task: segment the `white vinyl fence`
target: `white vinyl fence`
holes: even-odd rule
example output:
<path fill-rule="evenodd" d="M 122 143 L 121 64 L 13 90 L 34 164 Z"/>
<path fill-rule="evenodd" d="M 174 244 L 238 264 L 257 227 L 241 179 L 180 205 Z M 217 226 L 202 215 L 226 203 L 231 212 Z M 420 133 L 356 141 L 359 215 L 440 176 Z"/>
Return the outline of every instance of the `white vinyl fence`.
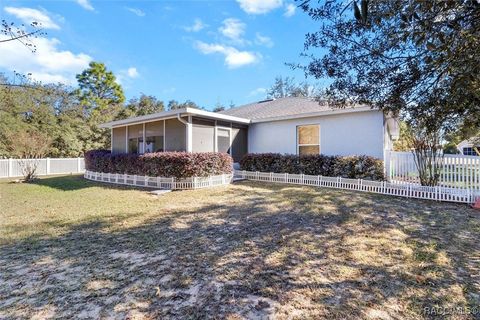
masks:
<path fill-rule="evenodd" d="M 139 187 L 156 188 L 176 190 L 197 189 L 219 186 L 230 184 L 233 180 L 233 174 L 226 174 L 204 177 L 193 177 L 181 179 L 178 179 L 174 177 L 154 177 L 146 176 L 111 173 L 105 173 L 89 171 L 87 170 L 84 175 L 85 178 L 90 180 L 109 183 L 135 186 Z"/>
<path fill-rule="evenodd" d="M 470 189 L 474 191 L 480 191 L 480 156 L 449 155 L 445 154 L 443 160 L 439 185 L 443 187 L 466 189 Z M 387 178 L 391 183 L 398 184 L 419 184 L 419 180 L 418 171 L 416 167 L 413 154 L 410 152 L 390 152 L 386 159 L 386 164 Z"/>
<path fill-rule="evenodd" d="M 82 173 L 85 171 L 84 160 L 83 158 L 45 158 L 41 159 L 0 159 L 0 178 L 17 177 L 23 176 L 23 169 L 27 163 L 33 163 L 37 164 L 37 175 L 52 175 L 59 174 Z"/>
<path fill-rule="evenodd" d="M 247 171 L 236 171 L 234 176 L 249 180 L 270 182 L 323 187 L 352 190 L 411 198 L 425 199 L 441 201 L 467 203 L 472 203 L 478 198 L 480 198 L 480 193 L 475 192 L 470 189 L 466 189 L 443 187 L 440 186 L 434 187 L 421 186 L 417 184 L 399 184 L 382 181 L 376 181 L 357 179 L 349 179 L 338 177 L 317 176 L 300 174 L 276 173 L 253 172 Z"/>

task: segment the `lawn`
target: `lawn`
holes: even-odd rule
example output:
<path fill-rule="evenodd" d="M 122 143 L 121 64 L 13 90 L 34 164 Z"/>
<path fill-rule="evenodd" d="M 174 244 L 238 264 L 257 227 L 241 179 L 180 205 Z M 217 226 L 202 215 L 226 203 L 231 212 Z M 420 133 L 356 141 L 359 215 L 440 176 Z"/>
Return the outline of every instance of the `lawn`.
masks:
<path fill-rule="evenodd" d="M 298 319 L 326 317 L 336 319 L 351 318 L 388 319 L 433 317 L 428 311 L 453 312 L 452 318 L 477 318 L 480 298 L 480 213 L 464 205 L 407 199 L 329 189 L 261 183 L 243 182 L 220 188 L 172 192 L 160 197 L 150 195 L 143 190 L 117 187 L 86 181 L 79 176 L 46 177 L 33 184 L 16 184 L 0 180 L 0 318 L 99 318 L 261 318 Z"/>

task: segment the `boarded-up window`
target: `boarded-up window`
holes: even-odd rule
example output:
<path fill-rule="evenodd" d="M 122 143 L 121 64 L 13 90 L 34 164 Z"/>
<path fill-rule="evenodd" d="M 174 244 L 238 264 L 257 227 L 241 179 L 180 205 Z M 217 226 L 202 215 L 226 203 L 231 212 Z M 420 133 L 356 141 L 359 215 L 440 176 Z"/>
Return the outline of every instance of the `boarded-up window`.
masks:
<path fill-rule="evenodd" d="M 320 125 L 305 125 L 303 126 L 297 126 L 297 143 L 298 149 L 297 153 L 300 155 L 311 154 L 320 154 Z"/>

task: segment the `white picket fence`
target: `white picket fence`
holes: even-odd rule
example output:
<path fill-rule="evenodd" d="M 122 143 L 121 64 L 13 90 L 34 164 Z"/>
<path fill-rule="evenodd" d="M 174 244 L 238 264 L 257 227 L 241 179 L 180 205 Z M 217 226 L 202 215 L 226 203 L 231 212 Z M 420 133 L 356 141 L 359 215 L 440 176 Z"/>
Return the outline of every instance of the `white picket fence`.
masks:
<path fill-rule="evenodd" d="M 464 189 L 470 189 L 476 191 L 480 191 L 480 157 L 474 156 L 452 155 L 444 155 L 440 178 L 440 186 L 445 187 Z M 387 180 L 396 184 L 419 184 L 419 180 L 418 171 L 416 167 L 413 154 L 410 152 L 391 152 L 387 155 L 386 162 Z"/>
<path fill-rule="evenodd" d="M 23 176 L 22 168 L 28 163 L 32 164 L 33 163 L 37 164 L 37 175 L 46 175 L 65 174 L 82 173 L 85 171 L 84 158 L 43 158 L 41 159 L 0 159 L 0 178 L 19 177 Z"/>
<path fill-rule="evenodd" d="M 235 177 L 249 180 L 301 185 L 341 189 L 352 190 L 410 198 L 425 199 L 441 201 L 465 203 L 473 203 L 478 198 L 480 198 L 480 193 L 469 189 L 452 188 L 439 186 L 435 187 L 429 187 L 416 184 L 398 184 L 385 181 L 376 181 L 357 179 L 349 179 L 338 177 L 330 177 L 299 174 L 254 172 L 248 171 L 235 171 Z"/>
<path fill-rule="evenodd" d="M 128 185 L 142 187 L 177 190 L 198 189 L 219 186 L 230 184 L 233 180 L 233 174 L 226 174 L 204 177 L 193 177 L 181 179 L 178 179 L 174 177 L 155 177 L 123 174 L 95 172 L 86 170 L 84 174 L 85 178 L 90 180 L 116 184 Z"/>

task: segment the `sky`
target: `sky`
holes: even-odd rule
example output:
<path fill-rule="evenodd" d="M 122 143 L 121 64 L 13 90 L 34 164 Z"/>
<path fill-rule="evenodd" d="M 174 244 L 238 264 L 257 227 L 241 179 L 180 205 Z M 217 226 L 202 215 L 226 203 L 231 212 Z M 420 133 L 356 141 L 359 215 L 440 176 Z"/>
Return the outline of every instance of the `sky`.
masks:
<path fill-rule="evenodd" d="M 290 0 L 171 1 L 125 1 L 63 0 L 40 1 L 0 0 L 0 19 L 20 25 L 38 21 L 46 34 L 33 40 L 38 50 L 34 53 L 17 41 L 0 43 L 0 72 L 11 77 L 15 71 L 25 74 L 31 73 L 33 79 L 46 83 L 61 82 L 76 86 L 75 75 L 87 68 L 90 61 L 104 62 L 108 69 L 114 72 L 128 99 L 144 94 L 152 95 L 166 102 L 173 99 L 180 101 L 191 100 L 209 110 L 220 104 L 227 106 L 231 103 L 239 105 L 263 99 L 276 76 L 292 76 L 299 81 L 306 80 L 303 71 L 291 69 L 286 63 L 307 62 L 301 57 L 306 33 L 314 31 L 319 26 Z M 319 82 L 306 78 L 311 83 Z"/>

